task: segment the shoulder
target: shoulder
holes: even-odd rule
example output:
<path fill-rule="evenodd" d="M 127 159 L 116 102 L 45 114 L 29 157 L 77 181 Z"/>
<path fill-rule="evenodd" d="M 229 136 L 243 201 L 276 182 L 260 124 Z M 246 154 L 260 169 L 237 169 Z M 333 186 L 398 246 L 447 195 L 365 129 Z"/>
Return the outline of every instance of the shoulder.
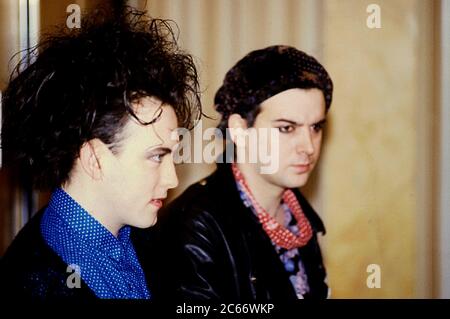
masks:
<path fill-rule="evenodd" d="M 198 207 L 209 206 L 214 203 L 213 199 L 216 197 L 215 190 L 211 188 L 211 183 L 212 175 L 204 178 L 189 186 L 181 195 L 176 198 L 167 206 L 167 210 L 181 209 L 185 210 L 187 208 L 194 207 Z"/>
<path fill-rule="evenodd" d="M 19 232 L 15 237 L 2 258 L 2 266 L 14 266 L 18 267 L 25 263 L 35 262 L 41 259 L 48 247 L 46 247 L 44 240 L 40 232 L 40 224 L 44 210 L 41 210 L 34 216 L 30 220 Z"/>
<path fill-rule="evenodd" d="M 191 185 L 179 196 L 172 201 L 165 207 L 162 209 L 160 214 L 162 223 L 170 221 L 174 222 L 177 221 L 185 223 L 191 220 L 204 219 L 217 214 L 220 207 L 220 202 L 219 195 L 214 184 L 214 173 L 211 175 L 206 177 Z"/>
<path fill-rule="evenodd" d="M 189 243 L 202 245 L 206 247 L 221 246 L 229 239 L 238 233 L 237 225 L 240 223 L 241 204 L 238 193 L 234 194 L 233 185 L 229 185 L 225 186 L 227 180 L 223 178 L 216 172 L 190 186 L 179 196 L 161 210 L 158 214 L 158 221 L 151 231 L 153 235 L 157 237 L 159 242 L 176 242 L 180 243 L 184 246 Z M 230 200 L 233 196 L 234 200 Z"/>
<path fill-rule="evenodd" d="M 46 243 L 40 232 L 40 224 L 44 210 L 41 210 L 25 225 L 15 238 L 0 261 L 0 276 L 1 288 L 0 294 L 16 295 L 33 298 L 44 298 L 54 293 L 57 297 L 63 295 L 66 287 L 66 280 L 69 274 L 65 263 L 61 259 Z"/>

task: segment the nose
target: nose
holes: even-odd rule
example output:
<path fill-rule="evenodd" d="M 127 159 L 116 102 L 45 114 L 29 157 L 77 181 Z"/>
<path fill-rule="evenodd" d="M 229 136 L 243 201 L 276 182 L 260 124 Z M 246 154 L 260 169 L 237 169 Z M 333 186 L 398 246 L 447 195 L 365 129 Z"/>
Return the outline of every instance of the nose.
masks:
<path fill-rule="evenodd" d="M 300 135 L 297 140 L 296 151 L 299 153 L 305 153 L 310 156 L 314 154 L 314 146 L 311 132 L 306 128 L 304 128 L 299 131 L 301 131 Z"/>
<path fill-rule="evenodd" d="M 163 169 L 161 173 L 161 186 L 167 189 L 171 189 L 177 187 L 179 183 L 179 181 L 176 172 L 174 161 L 168 156 L 167 155 L 167 159 Z"/>

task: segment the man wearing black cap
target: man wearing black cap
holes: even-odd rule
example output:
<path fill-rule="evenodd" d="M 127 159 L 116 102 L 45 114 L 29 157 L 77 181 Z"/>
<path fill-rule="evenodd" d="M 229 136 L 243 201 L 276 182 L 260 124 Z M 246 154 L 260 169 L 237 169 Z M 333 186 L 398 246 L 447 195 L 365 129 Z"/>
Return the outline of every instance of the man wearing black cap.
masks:
<path fill-rule="evenodd" d="M 231 163 L 219 163 L 216 171 L 205 179 L 191 186 L 162 212 L 159 222 L 151 234 L 158 245 L 159 264 L 149 271 L 155 298 L 177 298 L 190 301 L 286 301 L 301 298 L 326 298 L 328 294 L 325 269 L 317 239 L 317 232 L 326 233 L 322 221 L 298 190 L 306 183 L 319 158 L 324 124 L 331 103 L 333 85 L 328 73 L 316 59 L 292 47 L 284 46 L 273 46 L 251 52 L 237 63 L 226 75 L 222 86 L 215 95 L 215 108 L 223 116 L 218 127 L 224 132 L 228 129 L 228 135 L 235 144 L 236 157 L 241 158 L 250 152 L 250 148 L 267 146 L 271 149 L 278 149 L 277 170 L 268 174 L 262 173 L 260 161 L 235 161 Z M 252 129 L 270 129 L 279 131 L 276 141 L 258 140 L 257 144 L 240 144 L 236 141 Z"/>

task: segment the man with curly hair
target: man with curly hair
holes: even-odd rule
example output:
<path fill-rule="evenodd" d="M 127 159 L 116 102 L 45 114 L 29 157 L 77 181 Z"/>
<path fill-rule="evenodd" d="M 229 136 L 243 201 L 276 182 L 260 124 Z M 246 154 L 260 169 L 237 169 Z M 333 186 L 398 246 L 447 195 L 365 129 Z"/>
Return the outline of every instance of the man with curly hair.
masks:
<path fill-rule="evenodd" d="M 156 283 L 155 297 L 176 296 L 180 299 L 194 301 L 223 301 L 234 302 L 275 301 L 284 302 L 301 298 L 326 298 L 328 294 L 325 271 L 316 233 L 326 232 L 322 221 L 298 189 L 306 184 L 319 159 L 326 116 L 331 104 L 333 85 L 328 73 L 316 59 L 295 48 L 287 46 L 272 46 L 251 52 L 228 71 L 222 85 L 215 95 L 215 108 L 222 116 L 219 129 L 228 131 L 236 155 L 235 159 L 224 156 L 213 174 L 188 188 L 184 193 L 165 208 L 158 223 L 151 231 L 158 241 L 159 256 L 154 258 L 152 282 Z M 268 164 L 260 160 L 252 162 L 249 155 L 254 147 L 273 150 L 272 159 L 277 160 L 276 169 L 265 173 L 262 167 Z M 259 137 L 255 143 L 245 143 L 245 136 L 256 131 Z M 278 132 L 278 139 L 263 139 L 267 130 Z"/>
<path fill-rule="evenodd" d="M 130 227 L 145 228 L 156 223 L 157 213 L 168 190 L 178 184 L 172 154 L 177 143 L 173 133 L 178 126 L 191 127 L 201 114 L 197 73 L 192 57 L 179 49 L 170 24 L 166 20 L 151 19 L 141 12 L 126 10 L 113 18 L 106 17 L 100 11 L 83 18 L 83 27 L 47 37 L 37 46 L 35 61 L 25 68 L 17 67 L 3 96 L 2 146 L 5 156 L 5 164 L 19 169 L 21 174 L 30 175 L 38 187 L 53 190 L 50 202 L 30 220 L 18 234 L 1 260 L 0 285 L 1 294 L 34 298 L 130 298 L 149 299 L 151 295 L 141 264 L 141 257 L 137 252 Z"/>

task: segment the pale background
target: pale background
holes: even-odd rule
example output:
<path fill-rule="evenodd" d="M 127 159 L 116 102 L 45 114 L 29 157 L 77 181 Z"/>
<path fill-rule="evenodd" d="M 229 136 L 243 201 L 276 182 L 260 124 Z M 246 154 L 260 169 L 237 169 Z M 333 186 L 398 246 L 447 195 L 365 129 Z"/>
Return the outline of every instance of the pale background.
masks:
<path fill-rule="evenodd" d="M 213 108 L 213 97 L 228 69 L 249 51 L 276 44 L 292 45 L 318 58 L 328 70 L 335 84 L 334 99 L 329 115 L 329 124 L 322 160 L 305 192 L 325 222 L 327 233 L 321 241 L 333 298 L 413 298 L 450 297 L 450 266 L 448 205 L 448 164 L 443 164 L 448 155 L 446 137 L 450 137 L 448 122 L 449 94 L 440 88 L 448 81 L 448 36 L 450 7 L 448 1 L 398 0 L 183 0 L 135 1 L 127 2 L 140 8 L 147 8 L 151 16 L 172 19 L 179 25 L 181 45 L 195 56 L 200 72 L 205 113 L 219 119 Z M 21 47 L 20 32 L 20 1 L 0 0 L 0 89 L 4 89 L 9 71 L 8 60 Z M 1 254 L 22 223 L 21 193 L 10 179 L 7 172 L 0 170 Z M 76 3 L 83 8 L 89 8 L 102 1 L 35 0 L 36 36 L 52 24 L 65 21 L 67 4 Z M 179 167 L 180 185 L 170 196 L 176 196 L 188 185 L 214 171 L 214 165 L 192 164 Z M 366 26 L 367 6 L 373 3 L 381 7 L 381 29 L 371 29 Z M 381 288 L 369 289 L 366 284 L 367 268 L 371 263 L 381 266 Z M 204 119 L 203 128 L 217 125 L 217 120 Z M 37 206 L 42 204 L 36 195 Z"/>

